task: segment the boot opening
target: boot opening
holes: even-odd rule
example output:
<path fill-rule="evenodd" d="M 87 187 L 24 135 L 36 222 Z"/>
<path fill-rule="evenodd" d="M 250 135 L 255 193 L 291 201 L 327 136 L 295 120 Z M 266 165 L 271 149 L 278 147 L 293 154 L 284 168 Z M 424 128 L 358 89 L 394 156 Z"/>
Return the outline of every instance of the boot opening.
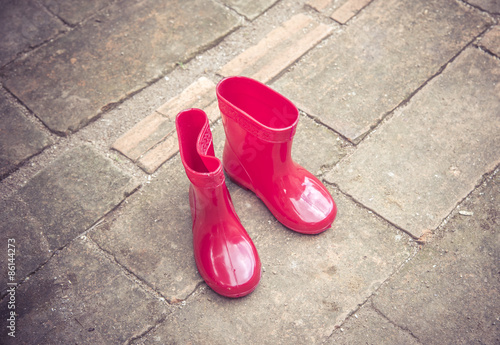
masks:
<path fill-rule="evenodd" d="M 210 156 L 210 151 L 207 156 L 201 156 L 197 149 L 200 134 L 204 126 L 208 125 L 206 115 L 201 109 L 191 109 L 180 113 L 179 113 L 176 119 L 176 123 L 181 152 L 185 164 L 192 170 L 199 173 L 208 173 L 213 172 L 219 168 L 220 161 L 214 157 Z"/>
<path fill-rule="evenodd" d="M 264 126 L 275 129 L 281 129 L 296 125 L 298 118 L 298 111 L 291 101 L 263 84 L 252 79 L 244 77 L 231 77 L 225 79 L 218 84 L 217 91 L 218 95 L 237 108 Z"/>

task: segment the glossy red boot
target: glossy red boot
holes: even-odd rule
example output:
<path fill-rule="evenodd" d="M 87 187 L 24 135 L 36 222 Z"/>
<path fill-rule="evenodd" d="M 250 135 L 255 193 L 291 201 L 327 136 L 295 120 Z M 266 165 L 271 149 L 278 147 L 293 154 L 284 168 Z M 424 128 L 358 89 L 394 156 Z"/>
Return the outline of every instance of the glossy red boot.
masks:
<path fill-rule="evenodd" d="M 254 245 L 235 212 L 231 199 L 226 186 L 221 162 L 214 154 L 212 137 L 207 116 L 201 109 L 189 109 L 178 113 L 176 120 L 176 125 L 178 136 L 181 159 L 190 182 L 189 198 L 193 224 L 193 245 L 195 260 L 200 274 L 208 285 L 216 292 L 227 297 L 239 297 L 244 296 L 252 292 L 260 281 L 261 273 L 261 264 L 258 254 Z"/>
<path fill-rule="evenodd" d="M 317 234 L 331 227 L 337 212 L 336 205 L 327 189 L 315 176 L 293 161 L 291 155 L 292 141 L 299 118 L 298 109 L 286 98 L 265 85 L 252 79 L 244 77 L 231 77 L 221 80 L 217 86 L 217 96 L 226 135 L 226 141 L 223 156 L 224 169 L 230 178 L 243 187 L 251 190 L 263 201 L 275 217 L 285 226 L 300 233 Z"/>

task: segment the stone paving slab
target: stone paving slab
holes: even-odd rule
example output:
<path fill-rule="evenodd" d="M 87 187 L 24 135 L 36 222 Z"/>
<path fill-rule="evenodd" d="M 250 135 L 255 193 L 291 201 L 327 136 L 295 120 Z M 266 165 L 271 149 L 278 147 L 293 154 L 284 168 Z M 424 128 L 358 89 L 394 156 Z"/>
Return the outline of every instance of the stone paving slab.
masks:
<path fill-rule="evenodd" d="M 97 221 L 117 205 L 138 186 L 137 182 L 114 167 L 110 161 L 102 157 L 87 146 L 80 146 L 63 155 L 51 165 L 31 179 L 19 192 L 6 201 L 6 207 L 1 208 L 0 225 L 0 242 L 7 243 L 7 238 L 14 238 L 16 242 L 17 262 L 17 277 L 23 279 L 47 260 L 55 250 L 64 246 L 77 236 L 87 230 Z M 6 287 L 7 271 L 7 256 L 0 256 L 1 269 L 0 278 L 0 286 Z"/>
<path fill-rule="evenodd" d="M 464 0 L 468 3 L 474 6 L 481 8 L 481 9 L 493 14 L 500 14 L 500 2 L 497 0 Z"/>
<path fill-rule="evenodd" d="M 323 344 L 336 345 L 369 344 L 385 345 L 420 345 L 420 343 L 407 331 L 393 324 L 374 310 L 369 302 L 353 313 L 349 318 L 341 327 L 337 328 L 330 338 Z"/>
<path fill-rule="evenodd" d="M 112 261 L 104 256 L 101 250 L 87 240 L 77 239 L 61 251 L 32 277 L 17 288 L 15 299 L 16 325 L 15 338 L 8 336 L 5 321 L 9 318 L 8 299 L 4 299 L 0 304 L 1 332 L 2 344 L 122 344 L 131 338 L 142 334 L 166 317 L 170 308 L 153 295 L 142 288 L 129 277 Z"/>
<path fill-rule="evenodd" d="M 364 141 L 352 155 L 338 165 L 325 177 L 329 182 L 337 184 L 341 189 L 363 204 L 418 238 L 428 229 L 435 229 L 457 204 L 473 190 L 483 175 L 492 170 L 500 161 L 500 138 L 498 134 L 500 127 L 500 104 L 499 100 L 500 80 L 500 61 L 476 48 L 468 48 L 438 76 L 415 95 L 406 107 L 398 109 L 393 117 L 368 139 Z"/>
<path fill-rule="evenodd" d="M 45 148 L 53 143 L 53 140 L 33 123 L 26 118 L 19 106 L 15 106 L 11 104 L 9 98 L 2 92 L 0 92 L 0 112 L 2 119 L 0 122 L 0 178 L 1 178 L 18 166 L 22 162 L 32 156 L 40 152 Z"/>
<path fill-rule="evenodd" d="M 256 0 L 252 1 L 240 0 L 222 0 L 222 2 L 244 16 L 250 20 L 253 20 L 278 1 L 279 0 Z"/>
<path fill-rule="evenodd" d="M 226 77 L 230 76 L 239 75 L 247 76 L 265 83 L 270 81 L 304 54 L 332 32 L 333 28 L 321 23 L 317 23 L 313 18 L 301 13 L 294 16 L 280 26 L 269 33 L 260 41 L 255 45 L 247 49 L 230 61 L 219 70 L 218 74 Z"/>
<path fill-rule="evenodd" d="M 494 54 L 498 57 L 500 57 L 500 26 L 494 26 L 491 30 L 486 33 L 480 40 L 479 42 L 479 46 Z"/>
<path fill-rule="evenodd" d="M 114 0 L 88 0 L 84 1 L 74 0 L 42 0 L 43 5 L 52 13 L 56 15 L 65 22 L 71 25 L 75 25 L 111 4 Z"/>
<path fill-rule="evenodd" d="M 423 344 L 500 344 L 500 322 L 499 318 L 500 302 L 500 287 L 498 279 L 500 268 L 500 235 L 498 206 L 500 202 L 500 178 L 498 174 L 492 178 L 461 205 L 459 209 L 464 215 L 457 212 L 443 229 L 444 235 L 427 246 L 380 290 L 378 295 L 373 298 L 374 306 L 389 319 L 396 324 L 411 331 Z"/>
<path fill-rule="evenodd" d="M 247 297 L 235 300 L 221 297 L 205 286 L 201 288 L 187 300 L 185 306 L 173 313 L 158 327 L 135 344 L 171 344 L 175 343 L 210 344 L 321 344 L 358 304 L 363 303 L 401 263 L 411 256 L 412 249 L 408 243 L 408 237 L 337 193 L 332 193 L 340 210 L 333 228 L 317 236 L 307 236 L 292 232 L 278 223 L 258 198 L 251 193 L 231 184 L 230 191 L 237 213 L 256 246 L 263 264 L 263 276 L 257 289 Z"/>
<path fill-rule="evenodd" d="M 193 0 L 154 1 L 150 0 L 137 2 L 132 0 L 128 0 L 113 4 L 95 18 L 58 39 L 42 47 L 26 59 L 18 60 L 5 71 L 4 85 L 19 98 L 53 131 L 63 134 L 78 130 L 111 104 L 142 88 L 172 69 L 177 62 L 185 61 L 201 50 L 209 46 L 236 28 L 240 23 L 240 18 L 223 6 L 213 1 L 202 2 Z"/>
<path fill-rule="evenodd" d="M 65 29 L 63 24 L 44 9 L 41 5 L 36 2 L 28 0 L 5 0 L 1 3 L 2 8 L 0 12 L 0 35 L 2 38 L 0 41 L 0 67 L 14 59 L 17 54 L 29 48 L 37 46 L 53 37 Z"/>
<path fill-rule="evenodd" d="M 296 103 L 298 107 L 354 142 L 359 142 L 365 134 L 387 114 L 407 98 L 471 41 L 492 23 L 491 18 L 454 0 L 386 0 L 372 3 L 341 31 L 336 33 L 323 44 L 304 56 L 292 70 L 286 73 L 273 84 L 275 88 Z"/>

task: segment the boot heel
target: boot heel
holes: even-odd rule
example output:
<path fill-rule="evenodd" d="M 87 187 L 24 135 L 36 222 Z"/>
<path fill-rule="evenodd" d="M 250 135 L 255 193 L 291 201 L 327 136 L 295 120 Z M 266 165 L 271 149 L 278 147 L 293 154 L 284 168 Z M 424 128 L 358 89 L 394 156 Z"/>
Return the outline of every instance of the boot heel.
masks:
<path fill-rule="evenodd" d="M 223 166 L 226 173 L 229 178 L 235 183 L 244 189 L 253 191 L 252 186 L 250 179 L 239 161 L 227 142 L 225 143 L 223 154 Z"/>

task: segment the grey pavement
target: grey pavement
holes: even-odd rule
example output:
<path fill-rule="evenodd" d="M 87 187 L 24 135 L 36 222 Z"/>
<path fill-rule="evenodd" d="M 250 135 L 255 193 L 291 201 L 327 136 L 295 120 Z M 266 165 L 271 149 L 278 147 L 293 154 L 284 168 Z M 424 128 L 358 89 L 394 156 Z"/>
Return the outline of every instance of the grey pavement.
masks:
<path fill-rule="evenodd" d="M 500 24 L 500 3 L 496 0 L 187 0 L 4 1 L 0 3 L 0 197 L 0 341 L 5 344 L 500 344 Z M 193 255 L 187 178 L 177 152 L 171 110 L 184 104 L 211 103 L 216 92 L 207 93 L 230 70 L 260 79 L 292 100 L 302 111 L 292 151 L 293 158 L 323 181 L 338 204 L 338 216 L 330 230 L 311 237 L 283 228 L 255 195 L 226 180 L 237 213 L 256 246 L 264 269 L 258 289 L 242 299 L 227 299 L 212 292 L 197 271 Z M 225 138 L 221 122 L 211 105 L 206 107 L 211 119 L 216 155 L 221 158 Z"/>

